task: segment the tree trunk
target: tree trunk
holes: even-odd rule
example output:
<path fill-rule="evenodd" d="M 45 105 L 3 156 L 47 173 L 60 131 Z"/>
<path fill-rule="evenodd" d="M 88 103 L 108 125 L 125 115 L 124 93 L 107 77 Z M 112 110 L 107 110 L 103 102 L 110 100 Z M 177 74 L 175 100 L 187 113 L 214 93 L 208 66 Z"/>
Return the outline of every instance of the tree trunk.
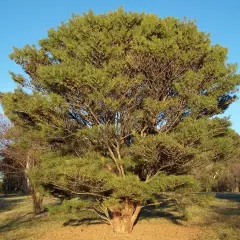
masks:
<path fill-rule="evenodd" d="M 43 199 L 43 195 L 39 193 L 34 185 L 28 177 L 28 172 L 34 164 L 33 158 L 32 160 L 28 154 L 27 159 L 27 160 L 25 168 L 25 175 L 27 180 L 27 184 L 31 193 L 33 206 L 33 211 L 35 215 L 41 213 L 43 209 L 42 207 Z"/>
<path fill-rule="evenodd" d="M 29 179 L 25 174 L 24 177 L 22 184 L 22 192 L 25 194 L 29 194 L 30 192 L 30 184 Z"/>
<path fill-rule="evenodd" d="M 111 219 L 110 222 L 113 228 L 113 231 L 119 233 L 128 233 L 132 232 L 134 225 L 141 210 L 141 205 L 139 202 L 135 203 L 131 201 L 127 200 L 126 200 L 121 207 L 112 209 L 110 211 L 111 215 Z"/>
<path fill-rule="evenodd" d="M 31 192 L 33 203 L 33 210 L 35 215 L 41 213 L 43 209 L 42 206 L 43 201 L 43 197 L 42 194 L 41 194 L 34 189 L 35 188 L 31 186 Z"/>
<path fill-rule="evenodd" d="M 234 186 L 235 184 L 234 188 L 234 192 L 239 192 L 239 182 L 237 177 L 235 177 L 234 181 L 235 179 L 235 183 Z"/>

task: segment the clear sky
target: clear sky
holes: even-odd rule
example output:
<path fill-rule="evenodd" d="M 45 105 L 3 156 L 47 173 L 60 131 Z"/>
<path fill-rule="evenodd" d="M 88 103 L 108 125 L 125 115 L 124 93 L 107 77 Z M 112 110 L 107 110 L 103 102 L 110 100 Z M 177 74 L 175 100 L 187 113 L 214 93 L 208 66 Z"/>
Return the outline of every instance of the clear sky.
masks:
<path fill-rule="evenodd" d="M 96 13 L 108 12 L 110 10 L 115 10 L 122 5 L 125 10 L 150 13 L 155 13 L 160 17 L 173 16 L 181 19 L 186 16 L 189 19 L 196 20 L 200 30 L 210 33 L 213 44 L 217 43 L 229 48 L 228 61 L 232 63 L 238 63 L 240 68 L 240 0 L 159 0 L 89 0 L 85 1 L 77 0 L 42 0 L 38 1 L 30 0 L 0 0 L 0 28 L 1 32 L 0 43 L 0 92 L 11 91 L 14 89 L 14 84 L 11 79 L 8 72 L 10 70 L 14 72 L 20 72 L 20 68 L 8 58 L 8 54 L 12 52 L 12 46 L 22 47 L 26 44 L 37 44 L 38 40 L 46 36 L 48 28 L 57 27 L 61 22 L 65 22 L 71 17 L 72 13 L 82 13 L 91 9 Z M 240 134 L 240 99 L 226 111 L 225 115 L 230 117 L 233 124 L 233 128 Z"/>

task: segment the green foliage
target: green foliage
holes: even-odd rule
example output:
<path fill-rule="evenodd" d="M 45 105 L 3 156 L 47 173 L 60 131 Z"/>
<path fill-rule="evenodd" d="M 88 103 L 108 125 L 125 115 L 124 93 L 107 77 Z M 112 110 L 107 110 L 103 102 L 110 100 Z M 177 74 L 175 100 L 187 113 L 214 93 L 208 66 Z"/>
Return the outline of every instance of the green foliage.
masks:
<path fill-rule="evenodd" d="M 85 212 L 88 217 L 91 215 L 97 216 L 89 210 L 88 209 L 89 203 L 78 198 L 74 198 L 70 200 L 65 200 L 60 203 L 47 206 L 47 209 L 46 209 L 49 213 L 53 215 L 61 213 L 62 214 L 77 214 Z M 96 205 L 92 200 L 92 206 Z M 80 215 L 83 216 L 83 214 Z"/>
<path fill-rule="evenodd" d="M 151 14 L 127 13 L 122 9 L 106 14 L 96 15 L 91 11 L 83 15 L 74 15 L 67 23 L 63 23 L 56 29 L 49 30 L 47 38 L 40 40 L 38 47 L 28 45 L 21 49 L 14 48 L 10 58 L 22 67 L 28 77 L 10 73 L 19 86 L 14 93 L 3 94 L 2 101 L 5 112 L 14 124 L 22 128 L 41 143 L 42 149 L 37 151 L 37 164 L 32 169 L 29 175 L 35 185 L 41 186 L 52 194 L 62 198 L 73 198 L 84 195 L 91 205 L 93 198 L 100 208 L 129 201 L 135 204 L 146 204 L 155 200 L 155 196 L 167 192 L 187 193 L 199 190 L 199 183 L 191 176 L 193 169 L 213 162 L 224 161 L 234 154 L 232 150 L 237 146 L 229 129 L 230 124 L 227 119 L 220 119 L 215 116 L 221 113 L 236 99 L 235 93 L 240 82 L 240 78 L 236 71 L 236 64 L 226 64 L 227 50 L 219 45 L 212 45 L 208 34 L 198 31 L 195 23 L 187 20 L 182 21 L 170 17 L 163 19 Z"/>

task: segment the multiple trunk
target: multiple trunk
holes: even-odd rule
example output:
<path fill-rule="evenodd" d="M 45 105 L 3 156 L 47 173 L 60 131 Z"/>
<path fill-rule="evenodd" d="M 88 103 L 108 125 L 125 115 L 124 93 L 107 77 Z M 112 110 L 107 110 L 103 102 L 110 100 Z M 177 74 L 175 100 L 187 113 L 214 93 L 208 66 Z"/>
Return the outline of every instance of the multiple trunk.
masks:
<path fill-rule="evenodd" d="M 141 210 L 141 206 L 140 202 L 134 202 L 129 200 L 125 200 L 125 201 L 120 207 L 111 209 L 110 212 L 111 216 L 110 223 L 112 227 L 114 232 L 121 233 L 128 233 L 132 232 L 134 225 Z"/>

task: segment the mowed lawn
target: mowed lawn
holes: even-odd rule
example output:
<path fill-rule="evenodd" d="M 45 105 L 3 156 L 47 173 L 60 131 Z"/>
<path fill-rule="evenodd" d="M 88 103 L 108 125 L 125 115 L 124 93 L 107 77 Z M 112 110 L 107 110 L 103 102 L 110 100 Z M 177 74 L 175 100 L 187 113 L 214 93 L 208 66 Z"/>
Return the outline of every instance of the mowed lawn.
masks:
<path fill-rule="evenodd" d="M 0 240 L 38 239 L 49 240 L 67 240 L 71 239 L 76 240 L 100 240 L 111 239 L 122 240 L 126 239 L 135 240 L 198 240 L 212 240 L 216 239 L 225 240 L 240 240 L 240 194 L 218 194 L 219 198 L 212 201 L 209 207 L 190 206 L 184 215 L 176 210 L 174 205 L 169 204 L 157 207 L 153 207 L 143 210 L 138 222 L 131 234 L 115 234 L 108 225 L 103 225 L 96 216 L 87 212 L 72 212 L 58 213 L 56 205 L 56 199 L 45 198 L 45 207 L 51 209 L 56 209 L 50 213 L 45 212 L 35 217 L 32 213 L 30 196 L 7 196 L 9 197 L 0 196 Z"/>

